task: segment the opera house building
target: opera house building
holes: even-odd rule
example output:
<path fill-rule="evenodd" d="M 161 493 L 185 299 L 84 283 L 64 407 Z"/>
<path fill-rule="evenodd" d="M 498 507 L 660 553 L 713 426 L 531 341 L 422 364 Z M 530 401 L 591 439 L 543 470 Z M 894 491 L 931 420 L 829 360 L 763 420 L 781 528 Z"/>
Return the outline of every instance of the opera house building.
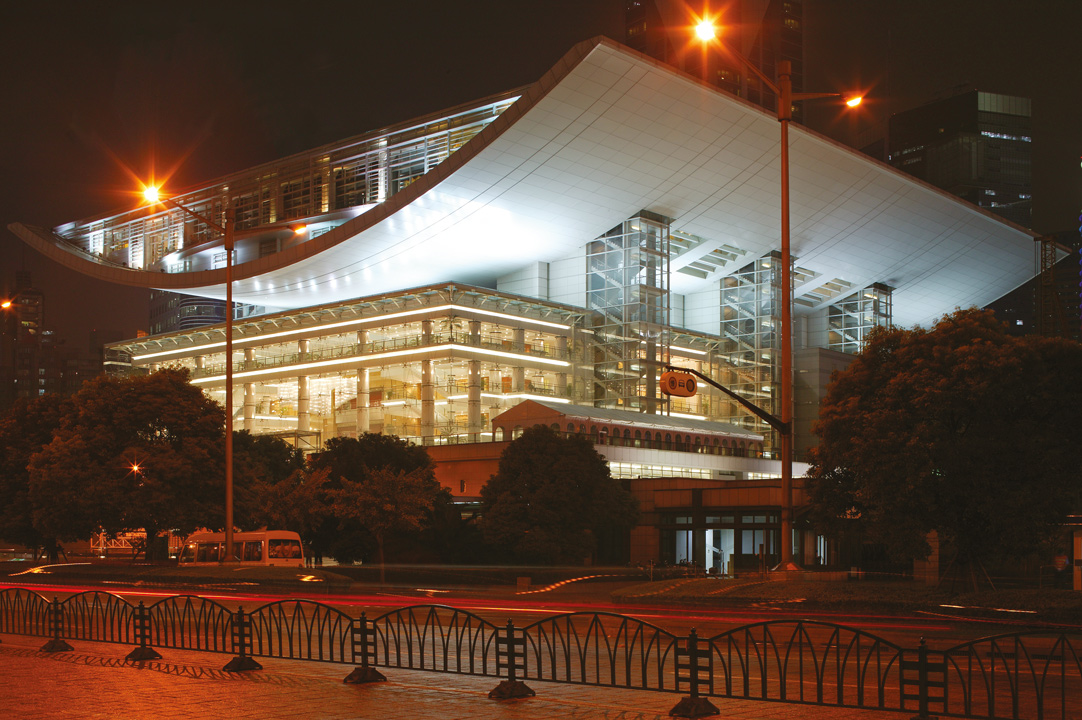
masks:
<path fill-rule="evenodd" d="M 243 305 L 234 322 L 232 357 L 226 357 L 223 324 L 115 343 L 137 369 L 183 366 L 208 395 L 225 403 L 225 363 L 233 363 L 233 428 L 278 435 L 311 450 L 330 437 L 389 432 L 429 447 L 442 482 L 464 501 L 475 499 L 506 443 L 531 424 L 587 434 L 640 499 L 644 519 L 630 537 L 628 560 L 696 560 L 719 573 L 777 553 L 779 512 L 777 438 L 769 426 L 711 387 L 687 399 L 659 393 L 658 378 L 665 364 L 694 368 L 771 413 L 778 411 L 780 296 L 778 119 L 760 108 L 605 38 L 578 44 L 535 84 L 239 172 L 174 196 L 175 201 L 223 225 L 228 207 L 236 218 L 232 297 Z M 810 429 L 831 371 L 844 367 L 875 326 L 927 324 L 958 307 L 984 306 L 1033 277 L 1034 234 L 796 124 L 790 132 L 796 506 L 800 506 L 804 451 L 816 441 Z M 38 252 L 87 274 L 118 283 L 224 299 L 227 259 L 220 234 L 178 209 L 144 207 L 47 229 L 18 224 L 11 228 Z M 831 557 L 826 541 L 808 530 L 795 543 L 801 558 Z"/>

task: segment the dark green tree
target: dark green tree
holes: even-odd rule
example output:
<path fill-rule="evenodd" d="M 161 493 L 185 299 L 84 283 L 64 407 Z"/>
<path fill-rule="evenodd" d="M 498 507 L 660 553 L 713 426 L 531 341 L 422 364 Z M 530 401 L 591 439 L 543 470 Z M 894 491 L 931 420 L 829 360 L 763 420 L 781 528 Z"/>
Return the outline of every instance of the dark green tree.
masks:
<path fill-rule="evenodd" d="M 926 557 L 930 549 L 925 537 L 933 530 L 971 568 L 989 555 L 1015 556 L 1034 551 L 1056 534 L 1067 513 L 1079 510 L 1082 497 L 1082 391 L 1082 344 L 1034 336 L 1012 338 L 990 312 L 966 309 L 944 317 L 929 329 L 878 329 L 849 367 L 835 377 L 821 406 L 817 432 L 820 439 L 809 475 L 812 502 L 818 521 L 839 527 L 856 526 L 868 540 L 882 543 L 897 557 Z"/>
<path fill-rule="evenodd" d="M 70 405 L 70 399 L 56 394 L 47 394 L 34 399 L 17 399 L 0 421 L 0 538 L 32 548 L 36 558 L 39 550 L 44 548 L 52 560 L 56 560 L 56 536 L 45 537 L 33 524 L 34 508 L 31 500 L 28 467 L 31 456 L 50 443 Z"/>
<path fill-rule="evenodd" d="M 280 529 L 297 530 L 293 524 L 278 525 L 267 516 L 266 495 L 279 492 L 290 485 L 289 479 L 304 468 L 305 464 L 303 453 L 281 438 L 271 435 L 253 435 L 247 431 L 236 431 L 233 440 L 234 466 L 234 521 L 237 526 L 246 529 L 254 529 L 264 526 Z"/>
<path fill-rule="evenodd" d="M 224 415 L 221 407 L 188 382 L 186 370 L 166 369 L 150 375 L 121 378 L 102 376 L 87 382 L 72 399 L 72 411 L 65 416 L 51 443 L 30 458 L 30 494 L 34 509 L 34 524 L 39 532 L 65 540 L 84 539 L 101 528 L 108 533 L 145 529 L 150 553 L 154 547 L 153 539 L 167 529 L 187 534 L 199 527 L 221 527 L 224 501 Z"/>
<path fill-rule="evenodd" d="M 635 498 L 611 476 L 607 463 L 596 451 L 588 438 L 577 435 L 566 437 L 543 425 L 528 429 L 508 446 L 500 458 L 498 470 L 482 488 L 482 528 L 486 542 L 505 551 L 508 559 L 523 562 L 548 564 L 578 563 L 594 554 L 599 534 L 629 528 L 637 522 L 638 512 Z"/>
<path fill-rule="evenodd" d="M 325 449 L 311 460 L 311 470 L 328 472 L 319 491 L 323 519 L 312 538 L 318 552 L 331 555 L 340 561 L 351 561 L 375 554 L 382 558 L 384 545 L 396 544 L 402 535 L 414 535 L 419 530 L 430 526 L 441 507 L 451 503 L 451 495 L 435 481 L 434 465 L 424 448 L 392 435 L 365 433 L 358 438 L 332 438 L 326 442 Z M 422 517 L 415 517 L 414 504 L 423 509 Z M 388 481 L 392 476 L 401 480 L 400 484 Z"/>

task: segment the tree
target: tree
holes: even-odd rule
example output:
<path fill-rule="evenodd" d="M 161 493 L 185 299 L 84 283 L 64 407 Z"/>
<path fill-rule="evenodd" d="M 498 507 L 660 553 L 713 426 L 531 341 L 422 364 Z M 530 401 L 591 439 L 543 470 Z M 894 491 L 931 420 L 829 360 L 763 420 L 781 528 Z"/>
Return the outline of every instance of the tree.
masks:
<path fill-rule="evenodd" d="M 508 446 L 501 456 L 497 471 L 482 488 L 482 527 L 486 543 L 505 549 L 510 557 L 518 561 L 538 563 L 559 563 L 578 562 L 596 552 L 598 535 L 615 528 L 630 528 L 636 523 L 638 513 L 635 498 L 612 477 L 604 458 L 597 453 L 589 439 L 576 435 L 564 437 L 544 425 L 528 429 Z"/>
<path fill-rule="evenodd" d="M 34 548 L 36 559 L 39 548 L 46 548 L 52 561 L 56 559 L 56 537 L 45 537 L 33 524 L 34 507 L 31 501 L 28 465 L 32 455 L 50 443 L 70 405 L 70 400 L 66 397 L 54 394 L 48 394 L 32 399 L 18 399 L 0 420 L 0 538 Z"/>
<path fill-rule="evenodd" d="M 34 508 L 34 525 L 40 532 L 67 540 L 85 538 L 101 528 L 110 533 L 143 529 L 148 540 L 148 557 L 160 530 L 169 529 L 185 534 L 203 526 L 221 527 L 224 495 L 224 415 L 221 407 L 188 382 L 187 370 L 166 369 L 150 375 L 121 378 L 101 376 L 86 383 L 72 399 L 72 411 L 65 416 L 51 443 L 30 459 L 30 493 Z"/>
<path fill-rule="evenodd" d="M 234 522 L 239 528 L 254 529 L 264 526 L 299 531 L 296 523 L 271 518 L 277 511 L 268 506 L 268 498 L 278 493 L 287 492 L 295 483 L 300 482 L 305 464 L 303 453 L 298 449 L 281 438 L 271 435 L 255 435 L 243 430 L 234 432 L 233 446 L 234 462 Z M 290 514 L 291 508 L 282 508 L 279 517 Z M 298 502 L 302 499 L 295 495 L 291 502 Z"/>
<path fill-rule="evenodd" d="M 1082 441 L 1075 429 L 1082 426 L 1082 345 L 1060 339 L 1009 336 L 991 312 L 960 310 L 939 320 L 931 329 L 879 329 L 872 333 L 864 350 L 829 386 L 816 427 L 820 439 L 809 475 L 812 506 L 821 522 L 835 525 L 854 524 L 897 557 L 927 557 L 930 549 L 925 537 L 931 530 L 955 549 L 960 559 L 978 562 L 989 555 L 1015 556 L 1036 550 L 1056 533 L 1067 513 L 1078 510 L 1082 492 Z"/>
<path fill-rule="evenodd" d="M 339 489 L 331 491 L 334 513 L 341 523 L 357 522 L 371 533 L 376 540 L 381 583 L 385 582 L 385 538 L 391 532 L 418 532 L 429 524 L 438 492 L 433 486 L 434 482 L 421 468 L 406 471 L 389 466 L 373 467 L 362 482 L 344 482 Z"/>
<path fill-rule="evenodd" d="M 405 533 L 413 533 L 431 525 L 437 509 L 451 503 L 451 496 L 435 479 L 433 463 L 424 448 L 392 435 L 365 433 L 358 438 L 332 438 L 325 443 L 325 450 L 311 460 L 311 471 L 325 470 L 328 474 L 319 491 L 324 509 L 322 522 L 313 537 L 321 552 L 327 552 L 340 561 L 350 561 L 375 551 L 381 561 L 381 582 L 384 576 L 383 559 L 388 538 Z M 411 507 L 414 503 L 421 509 L 420 518 Z"/>

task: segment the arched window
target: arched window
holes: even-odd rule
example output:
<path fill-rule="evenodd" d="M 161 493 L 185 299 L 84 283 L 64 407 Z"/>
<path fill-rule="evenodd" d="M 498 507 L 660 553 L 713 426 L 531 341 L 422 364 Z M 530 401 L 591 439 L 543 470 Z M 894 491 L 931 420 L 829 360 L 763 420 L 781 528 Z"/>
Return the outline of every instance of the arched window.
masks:
<path fill-rule="evenodd" d="M 650 432 L 646 431 L 643 436 L 643 446 L 648 448 L 652 447 L 652 437 Z"/>
<path fill-rule="evenodd" d="M 609 438 L 609 427 L 601 427 L 599 430 L 598 439 L 601 444 L 608 444 Z"/>
<path fill-rule="evenodd" d="M 634 434 L 634 447 L 642 447 L 642 435 L 640 430 L 636 430 Z"/>
<path fill-rule="evenodd" d="M 568 423 L 567 426 L 567 432 L 569 435 L 574 433 L 575 431 L 575 427 L 574 423 Z"/>
<path fill-rule="evenodd" d="M 676 434 L 674 440 L 674 444 L 673 449 L 680 451 L 684 450 L 683 439 L 680 434 Z"/>
<path fill-rule="evenodd" d="M 631 433 L 630 429 L 625 428 L 623 431 L 623 445 L 630 447 L 632 444 L 631 437 Z"/>
<path fill-rule="evenodd" d="M 516 439 L 522 436 L 523 432 L 523 428 L 520 426 L 515 426 L 512 433 L 512 439 Z"/>
<path fill-rule="evenodd" d="M 599 433 L 597 425 L 592 425 L 590 431 L 590 436 L 592 441 L 596 444 L 599 438 Z"/>
<path fill-rule="evenodd" d="M 559 431 L 559 424 L 557 423 L 552 423 L 550 427 L 550 428 L 558 433 Z"/>
<path fill-rule="evenodd" d="M 504 428 L 501 426 L 494 426 L 493 437 L 493 442 L 502 442 L 504 439 Z"/>
<path fill-rule="evenodd" d="M 672 450 L 672 436 L 670 433 L 666 433 L 664 442 L 663 449 L 668 450 Z"/>

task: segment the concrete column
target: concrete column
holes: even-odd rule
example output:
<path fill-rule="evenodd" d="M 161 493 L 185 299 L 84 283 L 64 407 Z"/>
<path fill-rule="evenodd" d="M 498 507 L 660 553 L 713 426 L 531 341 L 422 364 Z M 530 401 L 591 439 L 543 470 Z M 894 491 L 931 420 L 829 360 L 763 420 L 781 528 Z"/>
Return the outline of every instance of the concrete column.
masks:
<path fill-rule="evenodd" d="M 469 364 L 468 387 L 468 411 L 467 415 L 469 439 L 470 442 L 480 442 L 480 434 L 485 430 L 482 424 L 481 403 L 481 363 L 477 360 L 470 360 Z"/>
<path fill-rule="evenodd" d="M 195 365 L 197 370 L 201 370 L 204 369 L 205 363 L 205 356 L 200 355 L 200 356 L 195 357 Z"/>
<path fill-rule="evenodd" d="M 371 425 L 370 412 L 370 371 L 366 368 L 359 368 L 357 377 L 356 386 L 357 395 L 356 400 L 356 433 L 359 438 L 362 433 L 370 432 Z M 359 330 L 356 334 L 358 349 L 358 354 L 364 354 L 365 348 L 369 341 L 369 330 Z"/>
<path fill-rule="evenodd" d="M 310 420 L 309 405 L 310 401 L 309 390 L 309 376 L 299 376 L 297 379 L 297 410 L 298 414 L 297 429 L 300 432 L 306 432 L 310 430 Z"/>
<path fill-rule="evenodd" d="M 421 387 L 421 432 L 423 444 L 431 444 L 435 431 L 434 377 L 432 366 L 432 360 L 426 359 L 421 361 L 422 382 Z"/>
<path fill-rule="evenodd" d="M 516 393 L 524 392 L 525 388 L 525 368 L 519 365 L 512 368 L 512 391 Z M 516 328 L 513 332 L 513 351 L 517 353 L 524 353 L 525 345 L 525 330 L 522 328 Z"/>
<path fill-rule="evenodd" d="M 249 432 L 254 432 L 255 398 L 254 383 L 248 382 L 243 385 L 244 390 L 243 411 L 243 429 Z M 255 360 L 255 352 L 254 348 L 244 348 L 244 353 L 245 369 L 248 369 Z"/>
<path fill-rule="evenodd" d="M 249 382 L 244 384 L 243 417 L 243 429 L 251 433 L 254 431 L 254 419 L 256 402 L 255 400 L 254 383 Z"/>
<path fill-rule="evenodd" d="M 150 366 L 150 373 L 152 374 L 158 371 L 160 367 L 159 363 L 151 363 Z"/>
<path fill-rule="evenodd" d="M 568 374 L 567 371 L 556 373 L 555 380 L 555 390 L 558 397 L 567 397 Z M 568 356 L 568 337 L 562 335 L 557 337 L 557 357 L 562 360 L 571 360 Z"/>
<path fill-rule="evenodd" d="M 470 345 L 475 347 L 480 345 L 481 339 L 481 322 L 476 320 L 471 320 L 469 323 L 469 341 Z"/>
<path fill-rule="evenodd" d="M 356 429 L 358 437 L 363 433 L 370 432 L 370 371 L 366 368 L 362 368 L 358 370 L 356 390 L 357 388 L 356 413 Z"/>

